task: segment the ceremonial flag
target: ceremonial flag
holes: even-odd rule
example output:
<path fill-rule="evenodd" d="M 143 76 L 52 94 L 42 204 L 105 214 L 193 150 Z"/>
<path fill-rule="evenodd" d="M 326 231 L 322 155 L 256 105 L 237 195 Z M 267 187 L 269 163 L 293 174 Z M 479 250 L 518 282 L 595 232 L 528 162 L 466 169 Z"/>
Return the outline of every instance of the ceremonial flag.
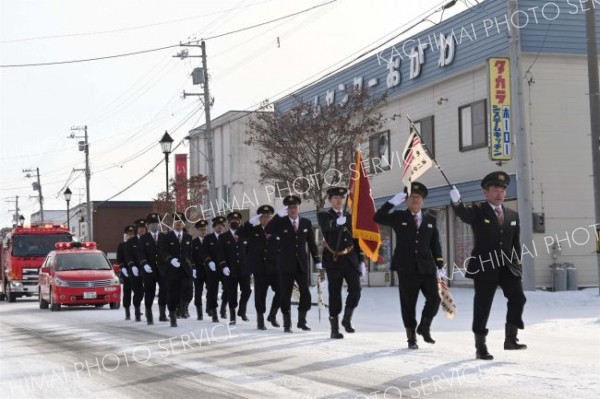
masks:
<path fill-rule="evenodd" d="M 348 204 L 352 213 L 352 225 L 353 237 L 359 241 L 360 247 L 365 255 L 375 262 L 378 258 L 378 253 L 381 242 L 381 238 L 379 225 L 373 221 L 373 217 L 376 211 L 374 202 L 371 191 L 370 182 L 362 163 L 362 156 L 360 150 L 357 150 L 355 160 L 356 167 L 350 177 L 350 181 L 348 199 Z"/>
<path fill-rule="evenodd" d="M 408 193 L 410 196 L 411 186 L 411 182 L 415 181 L 429 169 L 433 166 L 433 161 L 423 147 L 420 136 L 414 130 L 411 125 L 411 134 L 410 134 L 403 153 L 402 175 L 401 182 L 407 187 Z"/>

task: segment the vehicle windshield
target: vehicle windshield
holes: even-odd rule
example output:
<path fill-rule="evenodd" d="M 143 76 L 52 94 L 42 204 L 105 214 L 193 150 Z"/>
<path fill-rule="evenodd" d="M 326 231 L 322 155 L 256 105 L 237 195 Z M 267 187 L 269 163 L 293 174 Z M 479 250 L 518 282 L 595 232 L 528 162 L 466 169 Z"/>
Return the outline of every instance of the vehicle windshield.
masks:
<path fill-rule="evenodd" d="M 102 253 L 84 252 L 86 253 L 69 253 L 57 254 L 56 259 L 56 271 L 79 270 L 112 270 L 112 266 L 104 254 Z"/>
<path fill-rule="evenodd" d="M 46 256 L 50 251 L 54 250 L 54 244 L 58 242 L 71 242 L 71 235 L 67 233 L 62 234 L 39 234 L 15 235 L 13 238 L 12 255 L 20 257 L 35 256 Z"/>

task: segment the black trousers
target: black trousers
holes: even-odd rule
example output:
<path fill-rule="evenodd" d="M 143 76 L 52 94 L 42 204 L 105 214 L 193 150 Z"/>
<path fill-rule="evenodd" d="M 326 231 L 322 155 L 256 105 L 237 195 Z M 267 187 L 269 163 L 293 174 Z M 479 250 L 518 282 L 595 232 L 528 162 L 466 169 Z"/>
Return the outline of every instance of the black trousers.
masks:
<path fill-rule="evenodd" d="M 524 329 L 524 324 L 522 318 L 523 311 L 526 300 L 523 290 L 522 281 L 505 268 L 500 268 L 498 281 L 485 281 L 477 279 L 474 280 L 474 295 L 473 318 L 472 331 L 477 334 L 487 334 L 487 323 L 496 290 L 499 285 L 502 289 L 504 295 L 507 299 L 507 306 L 506 323 L 516 326 L 520 329 Z"/>
<path fill-rule="evenodd" d="M 246 276 L 232 277 L 226 277 L 224 280 L 225 295 L 231 314 L 235 314 L 235 310 L 238 306 L 238 285 L 241 292 L 239 303 L 239 314 L 246 314 L 247 304 L 252 292 L 250 281 L 250 275 Z"/>
<path fill-rule="evenodd" d="M 332 269 L 326 269 L 328 284 L 329 306 L 329 313 L 330 317 L 336 317 L 342 312 L 342 293 L 343 281 L 345 280 L 347 284 L 347 295 L 345 303 L 346 308 L 352 309 L 357 307 L 361 296 L 360 273 L 351 263 L 342 268 Z"/>
<path fill-rule="evenodd" d="M 122 279 L 123 282 L 122 287 L 122 291 L 123 295 L 122 300 L 123 307 L 129 307 L 131 306 L 132 298 L 132 289 L 131 282 L 129 278 L 123 276 Z"/>
<path fill-rule="evenodd" d="M 193 298 L 193 292 L 194 286 L 193 279 L 189 277 L 186 276 L 186 277 L 182 279 L 182 283 L 181 300 L 183 302 L 191 302 Z"/>
<path fill-rule="evenodd" d="M 173 276 L 167 278 L 167 306 L 170 313 L 174 314 L 176 307 L 180 304 L 181 300 L 183 287 L 184 283 L 184 278 L 180 276 Z"/>
<path fill-rule="evenodd" d="M 218 270 L 214 272 L 206 269 L 206 284 L 207 294 L 206 298 L 207 302 L 207 308 L 210 310 L 217 309 L 218 305 L 218 292 L 220 279 Z"/>
<path fill-rule="evenodd" d="M 295 273 L 280 273 L 280 301 L 282 313 L 286 314 L 290 313 L 291 307 L 291 298 L 295 281 L 298 285 L 300 292 L 300 297 L 298 311 L 310 311 L 312 299 L 308 283 L 308 274 L 301 270 L 300 266 L 296 264 L 296 269 Z"/>
<path fill-rule="evenodd" d="M 255 294 L 254 296 L 256 312 L 262 314 L 266 313 L 266 299 L 269 286 L 274 292 L 271 304 L 271 311 L 276 313 L 280 306 L 279 283 L 279 274 L 259 275 L 254 274 L 254 282 Z"/>
<path fill-rule="evenodd" d="M 146 308 L 151 308 L 153 304 L 156 294 L 156 287 L 159 281 L 158 273 L 154 272 L 154 273 L 143 273 L 144 297 L 144 303 Z M 160 290 L 159 293 L 160 296 Z"/>
<path fill-rule="evenodd" d="M 133 307 L 140 307 L 144 296 L 144 287 L 142 275 L 137 277 L 130 277 L 131 286 L 133 294 Z M 129 275 L 132 275 L 131 271 Z"/>
<path fill-rule="evenodd" d="M 438 286 L 438 282 L 436 274 L 398 274 L 399 289 L 402 317 L 405 328 L 417 328 L 416 313 L 416 307 L 419 291 L 421 291 L 425 297 L 426 301 L 422 313 L 422 318 L 426 318 L 433 319 L 438 311 L 441 300 L 439 296 Z"/>
<path fill-rule="evenodd" d="M 194 292 L 194 305 L 201 308 L 202 306 L 202 299 L 204 287 L 206 280 L 204 275 L 202 274 L 203 275 L 198 274 L 197 278 L 193 280 Z M 207 291 L 208 293 L 208 289 L 207 287 Z"/>
<path fill-rule="evenodd" d="M 228 301 L 225 281 L 226 277 L 222 272 L 218 272 L 219 278 L 219 280 L 221 284 L 222 289 L 221 292 L 221 309 L 225 309 L 227 307 Z M 218 289 L 217 291 L 217 297 L 218 295 Z"/>
<path fill-rule="evenodd" d="M 158 282 L 159 288 L 158 301 L 158 305 L 161 306 L 166 306 L 167 304 L 167 293 L 168 289 L 167 284 L 167 280 L 165 276 L 159 273 Z"/>

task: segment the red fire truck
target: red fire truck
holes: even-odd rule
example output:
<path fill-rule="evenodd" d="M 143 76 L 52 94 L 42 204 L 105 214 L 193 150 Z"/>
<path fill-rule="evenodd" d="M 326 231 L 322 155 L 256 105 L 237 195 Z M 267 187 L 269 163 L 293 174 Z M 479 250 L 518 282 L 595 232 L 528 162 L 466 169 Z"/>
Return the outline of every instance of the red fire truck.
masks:
<path fill-rule="evenodd" d="M 2 240 L 2 257 L 0 288 L 0 300 L 5 299 L 9 302 L 15 302 L 18 297 L 30 297 L 38 294 L 38 276 L 40 267 L 49 252 L 53 250 L 56 242 L 72 241 L 72 237 L 67 228 L 61 225 L 41 224 L 26 227 L 20 226 L 13 228 Z"/>

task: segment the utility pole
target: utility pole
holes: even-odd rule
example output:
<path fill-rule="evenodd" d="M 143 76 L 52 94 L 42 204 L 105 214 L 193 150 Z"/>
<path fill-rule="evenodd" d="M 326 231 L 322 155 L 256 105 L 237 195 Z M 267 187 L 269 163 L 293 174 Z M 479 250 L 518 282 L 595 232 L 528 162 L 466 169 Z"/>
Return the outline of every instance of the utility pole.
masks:
<path fill-rule="evenodd" d="M 88 136 L 87 125 L 82 127 L 77 126 L 71 127 L 71 131 L 83 131 L 85 135 L 81 136 L 76 136 L 75 133 L 71 133 L 71 135 L 67 138 L 83 138 L 84 140 L 78 142 L 78 147 L 79 151 L 83 151 L 85 155 L 85 169 L 73 169 L 76 171 L 85 171 L 86 187 L 86 199 L 87 203 L 86 209 L 88 225 L 88 240 L 93 242 L 93 223 L 92 204 L 90 196 L 90 179 L 91 175 L 89 161 L 89 145 Z"/>
<path fill-rule="evenodd" d="M 40 222 L 44 222 L 43 198 L 42 189 L 40 178 L 39 168 L 38 166 L 35 170 L 31 169 L 23 169 L 22 171 L 23 173 L 27 173 L 26 177 L 32 177 L 30 173 L 36 171 L 37 183 L 35 181 L 32 185 L 34 191 L 38 191 L 38 199 L 40 207 Z"/>
<path fill-rule="evenodd" d="M 18 225 L 19 221 L 19 212 L 20 210 L 18 204 L 19 196 L 17 195 L 14 200 L 7 200 L 4 202 L 13 203 L 15 204 L 15 209 L 8 210 L 10 211 L 8 212 L 14 211 L 14 215 L 13 216 L 15 225 Z"/>
<path fill-rule="evenodd" d="M 511 68 L 512 114 L 512 126 L 513 136 L 515 140 L 517 199 L 518 212 L 520 217 L 520 240 L 530 246 L 533 241 L 533 209 L 530 196 L 531 190 L 531 166 L 528 147 L 530 142 L 524 119 L 524 109 L 521 66 L 521 48 L 520 29 L 511 29 L 509 35 Z M 535 280 L 535 263 L 533 257 L 524 256 L 522 260 L 523 274 L 523 288 L 527 291 L 535 291 L 536 287 Z M 514 15 L 518 10 L 518 0 L 508 0 L 507 4 L 508 10 L 508 15 Z"/>
<path fill-rule="evenodd" d="M 189 55 L 187 50 L 183 50 L 174 57 L 183 59 L 190 57 L 202 58 L 202 68 L 197 68 L 192 72 L 194 86 L 200 84 L 203 86 L 203 93 L 189 93 L 183 92 L 183 97 L 194 96 L 202 96 L 205 113 L 205 134 L 207 145 L 208 179 L 209 177 L 209 203 L 212 204 L 215 199 L 216 188 L 214 164 L 213 135 L 211 124 L 210 110 L 214 99 L 210 98 L 209 81 L 209 77 L 207 63 L 207 58 L 205 41 L 203 39 L 200 45 L 180 44 L 183 47 L 196 47 L 201 49 L 201 56 L 197 56 Z"/>
<path fill-rule="evenodd" d="M 595 206 L 596 248 L 597 264 L 599 279 L 600 283 L 600 89 L 598 67 L 598 57 L 596 37 L 595 16 L 595 7 L 587 7 L 586 16 L 587 44 L 588 78 L 589 80 L 589 98 L 592 147 L 592 168 Z"/>

